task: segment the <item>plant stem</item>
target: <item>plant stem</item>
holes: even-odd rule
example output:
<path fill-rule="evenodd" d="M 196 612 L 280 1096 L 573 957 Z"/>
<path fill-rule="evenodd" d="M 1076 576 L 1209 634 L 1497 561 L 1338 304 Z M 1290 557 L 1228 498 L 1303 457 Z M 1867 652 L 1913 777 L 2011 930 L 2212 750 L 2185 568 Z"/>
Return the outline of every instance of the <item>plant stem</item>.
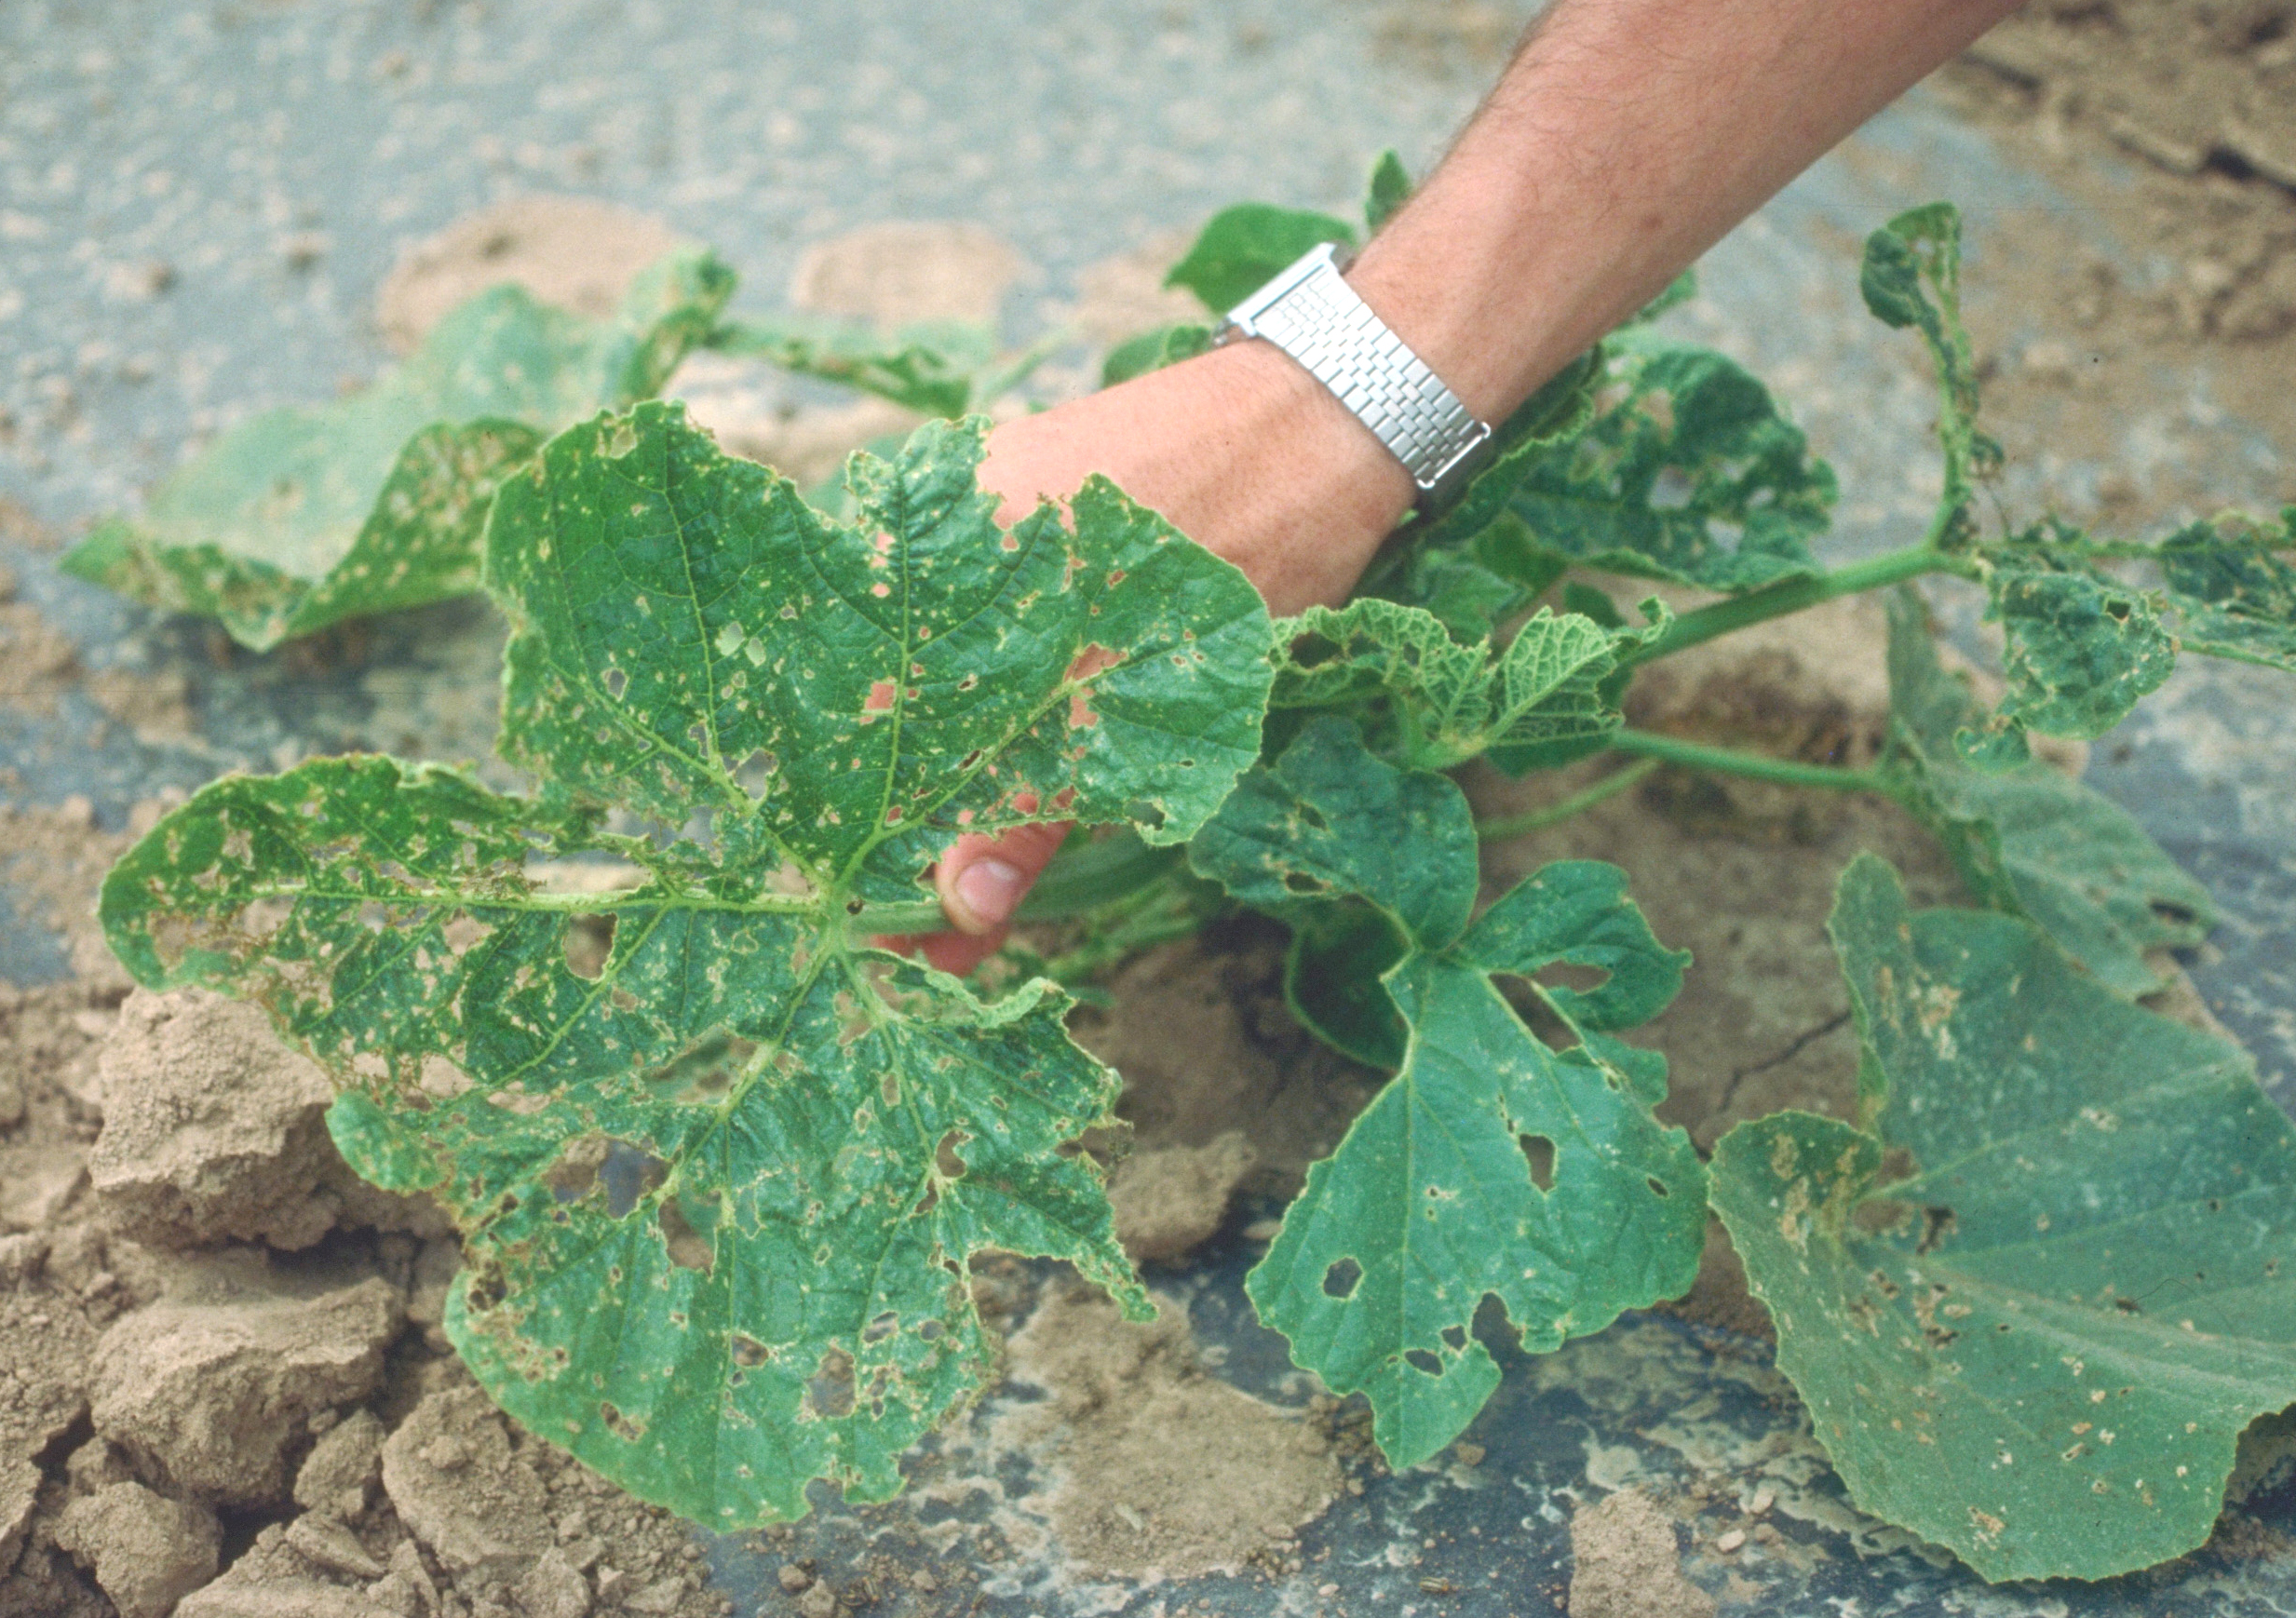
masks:
<path fill-rule="evenodd" d="M 1661 766 L 1663 760 L 1645 756 L 1611 774 L 1583 790 L 1543 808 L 1479 822 L 1476 829 L 1479 841 L 1493 842 L 1522 836 L 1566 820 L 1630 788 Z"/>
<path fill-rule="evenodd" d="M 1716 601 L 1677 617 L 1662 635 L 1621 658 L 1622 667 L 1636 667 L 1760 622 L 1805 609 L 1826 600 L 1874 589 L 1929 573 L 1944 572 L 1968 576 L 1974 570 L 1970 559 L 1938 549 L 1927 536 L 1920 544 L 1807 578 L 1790 579 L 1747 594 Z"/>
<path fill-rule="evenodd" d="M 1895 781 L 1881 770 L 1823 765 L 1774 758 L 1746 750 L 1703 745 L 1664 735 L 1629 729 L 1617 732 L 1611 739 L 1612 748 L 1645 759 L 1790 786 L 1852 791 L 1871 791 L 1896 799 L 1898 791 Z"/>

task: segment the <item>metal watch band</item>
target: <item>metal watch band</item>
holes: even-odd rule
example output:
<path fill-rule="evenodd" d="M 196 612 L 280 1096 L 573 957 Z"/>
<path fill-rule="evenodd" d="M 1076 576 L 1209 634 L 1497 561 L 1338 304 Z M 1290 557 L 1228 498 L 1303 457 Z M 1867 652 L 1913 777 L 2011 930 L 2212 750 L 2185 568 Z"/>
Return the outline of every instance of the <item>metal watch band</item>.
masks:
<path fill-rule="evenodd" d="M 1491 437 L 1492 427 L 1475 417 L 1423 360 L 1388 328 L 1343 278 L 1331 244 L 1323 244 L 1303 256 L 1229 313 L 1219 335 L 1222 342 L 1241 337 L 1263 337 L 1297 360 L 1370 428 L 1409 470 L 1422 492 L 1432 492 Z"/>

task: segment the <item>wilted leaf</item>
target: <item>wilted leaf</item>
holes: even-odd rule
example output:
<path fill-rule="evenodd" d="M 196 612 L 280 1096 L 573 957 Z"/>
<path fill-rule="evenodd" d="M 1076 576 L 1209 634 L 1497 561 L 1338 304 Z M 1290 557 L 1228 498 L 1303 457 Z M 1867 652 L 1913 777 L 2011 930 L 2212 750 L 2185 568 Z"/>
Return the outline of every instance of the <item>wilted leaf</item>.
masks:
<path fill-rule="evenodd" d="M 515 286 L 495 287 L 452 311 L 412 357 L 365 391 L 335 404 L 273 411 L 237 428 L 155 488 L 141 519 L 108 521 L 61 561 L 65 571 L 164 609 L 216 616 L 236 641 L 260 651 L 341 619 L 439 600 L 476 588 L 479 535 L 497 484 L 531 456 L 542 437 L 601 407 L 618 408 L 658 392 L 685 353 L 707 334 L 734 285 L 733 274 L 708 253 L 678 252 L 642 274 L 612 319 L 594 321 L 538 303 Z"/>
<path fill-rule="evenodd" d="M 1908 587 L 1894 594 L 1889 605 L 1894 763 L 1905 787 L 1903 800 L 1943 843 L 1974 894 L 1985 903 L 2035 921 L 2101 982 L 2125 996 L 2147 993 L 2162 986 L 2143 954 L 2150 948 L 2196 945 L 2215 922 L 2215 908 L 2207 889 L 2181 870 L 2124 809 L 2037 759 L 2002 768 L 1978 769 L 1964 762 L 1956 737 L 1983 722 L 1983 712 L 1965 681 L 1940 667 L 1922 600 Z"/>
<path fill-rule="evenodd" d="M 1591 423 L 1530 461 L 1512 494 L 1512 509 L 1526 521 L 1537 544 L 1578 564 L 1736 593 L 1818 572 L 1807 543 L 1827 529 L 1835 496 L 1835 478 L 1755 377 L 1718 352 L 1671 342 L 1637 328 L 1613 336 Z"/>
<path fill-rule="evenodd" d="M 1344 221 L 1313 211 L 1290 209 L 1262 204 L 1239 204 L 1222 210 L 1208 222 L 1188 252 L 1165 278 L 1164 286 L 1182 288 L 1194 293 L 1213 314 L 1223 315 L 1307 252 L 1325 241 L 1351 249 L 1356 244 L 1356 231 Z"/>
<path fill-rule="evenodd" d="M 1814 1427 L 1858 1506 L 1948 1546 L 1988 1579 L 2103 1578 L 2166 1560 L 2202 1544 L 2217 1518 L 2238 1434 L 2253 1418 L 2296 1402 L 2296 1136 L 2235 1045 L 2120 1002 L 2072 969 L 2045 937 L 2018 918 L 1971 910 L 1911 911 L 1893 870 L 1864 855 L 1844 875 L 1831 924 L 1862 1042 L 1866 1133 L 1838 1121 L 1790 1112 L 1738 1126 L 1722 1139 L 1712 1163 L 1714 1204 L 1778 1330 L 1777 1360 L 1811 1409 Z M 1910 1159 L 1911 1170 L 1884 1171 L 1891 1153 Z"/>
<path fill-rule="evenodd" d="M 1400 1072 L 1357 1118 L 1334 1155 L 1314 1165 L 1269 1253 L 1246 1282 L 1262 1319 L 1288 1336 L 1294 1358 L 1338 1393 L 1367 1393 L 1379 1445 L 1397 1469 L 1423 1461 L 1458 1435 L 1497 1385 L 1499 1370 L 1471 1329 L 1482 1300 L 1494 1296 L 1536 1353 L 1690 1286 L 1702 1245 L 1704 1173 L 1685 1135 L 1658 1126 L 1648 1108 L 1664 1094 L 1663 1063 L 1604 1037 L 1659 1012 L 1679 990 L 1685 956 L 1660 949 L 1624 892 L 1624 873 L 1594 862 L 1558 862 L 1525 880 L 1469 924 L 1478 882 L 1477 841 L 1464 793 L 1439 775 L 1398 771 L 1371 756 L 1349 723 L 1317 717 L 1274 765 L 1254 769 L 1190 847 L 1191 863 L 1246 904 L 1292 917 L 1344 900 L 1381 918 L 1407 948 L 1380 979 L 1409 1035 Z M 1559 1053 L 1533 1035 L 1493 979 L 1518 978 L 1579 1042 Z M 1604 971 L 1603 985 L 1582 992 L 1536 983 L 1533 975 L 1560 961 Z"/>
<path fill-rule="evenodd" d="M 900 1452 L 964 1400 L 991 1359 L 966 1276 L 968 1256 L 990 1247 L 1063 1258 L 1144 1314 L 1091 1166 L 1060 1149 L 1103 1118 L 1118 1081 L 1066 1040 L 1063 995 L 1041 982 L 985 1005 L 955 980 L 870 947 L 868 901 L 925 900 L 919 873 L 956 830 L 1055 819 L 1136 820 L 1155 841 L 1191 834 L 1255 755 L 1269 674 L 1265 610 L 1244 576 L 1095 479 L 1063 514 L 1047 506 L 1006 533 L 974 479 L 985 423 L 927 425 L 896 462 L 855 461 L 856 522 L 831 524 L 765 467 L 722 457 L 674 405 L 573 427 L 503 494 L 489 533 L 488 583 L 511 622 L 504 749 L 544 777 L 538 801 L 492 794 L 454 773 L 372 759 L 314 762 L 277 778 L 226 777 L 165 819 L 109 877 L 102 912 L 115 947 L 144 983 L 205 983 L 260 1002 L 342 1086 L 330 1123 L 352 1165 L 383 1185 L 430 1190 L 458 1220 L 471 1265 L 451 1289 L 447 1328 L 484 1385 L 519 1420 L 640 1495 L 723 1530 L 803 1514 L 810 1478 L 878 1499 L 898 1489 Z M 655 835 L 606 835 L 598 806 L 612 806 Z M 601 857 L 630 869 L 626 886 L 579 880 Z"/>
<path fill-rule="evenodd" d="M 1870 311 L 1890 328 L 1918 328 L 1930 352 L 1938 376 L 1940 402 L 1938 428 L 1945 460 L 1945 483 L 1941 503 L 1949 521 L 1938 541 L 1949 546 L 1966 543 L 1976 533 L 1967 508 L 1977 481 L 1996 472 L 2001 461 L 2000 446 L 1975 427 L 1979 399 L 1976 369 L 1958 304 L 1962 221 L 1955 207 L 1940 202 L 1908 210 L 1868 236 L 1861 273 L 1861 291 Z"/>
<path fill-rule="evenodd" d="M 961 322 L 935 322 L 906 326 L 886 336 L 867 328 L 823 320 L 785 317 L 772 321 L 746 320 L 721 325 L 711 335 L 711 346 L 729 353 L 759 358 L 786 371 L 844 384 L 930 416 L 957 418 L 977 403 L 976 393 L 981 375 L 993 366 L 997 351 L 994 334 L 983 328 Z"/>

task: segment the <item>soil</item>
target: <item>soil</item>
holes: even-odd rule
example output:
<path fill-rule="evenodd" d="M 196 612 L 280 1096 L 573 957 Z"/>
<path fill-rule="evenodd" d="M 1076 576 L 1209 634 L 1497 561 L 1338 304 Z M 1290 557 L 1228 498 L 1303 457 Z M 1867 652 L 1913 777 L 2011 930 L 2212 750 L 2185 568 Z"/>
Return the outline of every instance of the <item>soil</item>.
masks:
<path fill-rule="evenodd" d="M 1987 384 L 1987 419 L 2012 461 L 2099 462 L 2105 467 L 2086 502 L 2075 489 L 2067 503 L 2083 519 L 2139 527 L 2211 506 L 2235 481 L 2207 429 L 2226 414 L 2265 428 L 2289 421 L 2285 379 L 2296 369 L 2296 9 L 2286 0 L 2034 0 L 1934 78 L 1931 88 L 2007 146 L 2016 162 L 2060 187 L 2082 215 L 2076 230 L 2059 209 L 2001 209 L 1974 243 L 1967 311 Z M 2117 251 L 2095 247 L 2100 222 L 2117 238 Z"/>
<path fill-rule="evenodd" d="M 1682 1577 L 1674 1518 L 1637 1490 L 1625 1488 L 1576 1511 L 1570 1525 L 1573 1568 L 1567 1599 L 1570 1618 L 1715 1618 L 1715 1599 Z"/>
<path fill-rule="evenodd" d="M 1339 1494 L 1345 1482 L 1330 1438 L 1299 1410 L 1285 1411 L 1251 1397 L 1210 1374 L 1199 1359 L 1182 1305 L 1166 1300 L 1155 1323 L 1129 1324 L 1099 1291 L 1072 1285 L 1055 1291 L 1008 1343 L 1007 1377 L 1047 1389 L 1047 1402 L 1020 1408 L 1003 1441 L 1016 1449 L 1050 1458 L 1057 1471 L 1048 1503 L 1053 1529 L 1079 1574 L 1128 1580 L 1179 1578 L 1258 1565 L 1276 1574 L 1296 1571 L 1294 1536 Z"/>
<path fill-rule="evenodd" d="M 505 282 L 518 283 L 540 301 L 596 318 L 611 316 L 632 276 L 683 242 L 660 220 L 615 204 L 587 197 L 537 196 L 512 198 L 462 217 L 439 232 L 406 246 L 377 294 L 376 323 L 396 352 L 409 352 L 452 307 L 488 287 Z"/>

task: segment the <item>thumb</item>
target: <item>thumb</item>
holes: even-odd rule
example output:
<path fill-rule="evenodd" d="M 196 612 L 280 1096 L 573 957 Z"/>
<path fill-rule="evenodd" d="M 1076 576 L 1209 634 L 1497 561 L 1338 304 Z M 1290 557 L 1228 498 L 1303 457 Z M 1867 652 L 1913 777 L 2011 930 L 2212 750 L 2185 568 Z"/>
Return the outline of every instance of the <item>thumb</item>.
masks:
<path fill-rule="evenodd" d="M 1021 826 L 994 838 L 977 834 L 961 836 L 937 868 L 936 885 L 946 914 L 953 929 L 979 938 L 1002 934 L 1028 890 L 1069 834 L 1069 824 Z"/>

